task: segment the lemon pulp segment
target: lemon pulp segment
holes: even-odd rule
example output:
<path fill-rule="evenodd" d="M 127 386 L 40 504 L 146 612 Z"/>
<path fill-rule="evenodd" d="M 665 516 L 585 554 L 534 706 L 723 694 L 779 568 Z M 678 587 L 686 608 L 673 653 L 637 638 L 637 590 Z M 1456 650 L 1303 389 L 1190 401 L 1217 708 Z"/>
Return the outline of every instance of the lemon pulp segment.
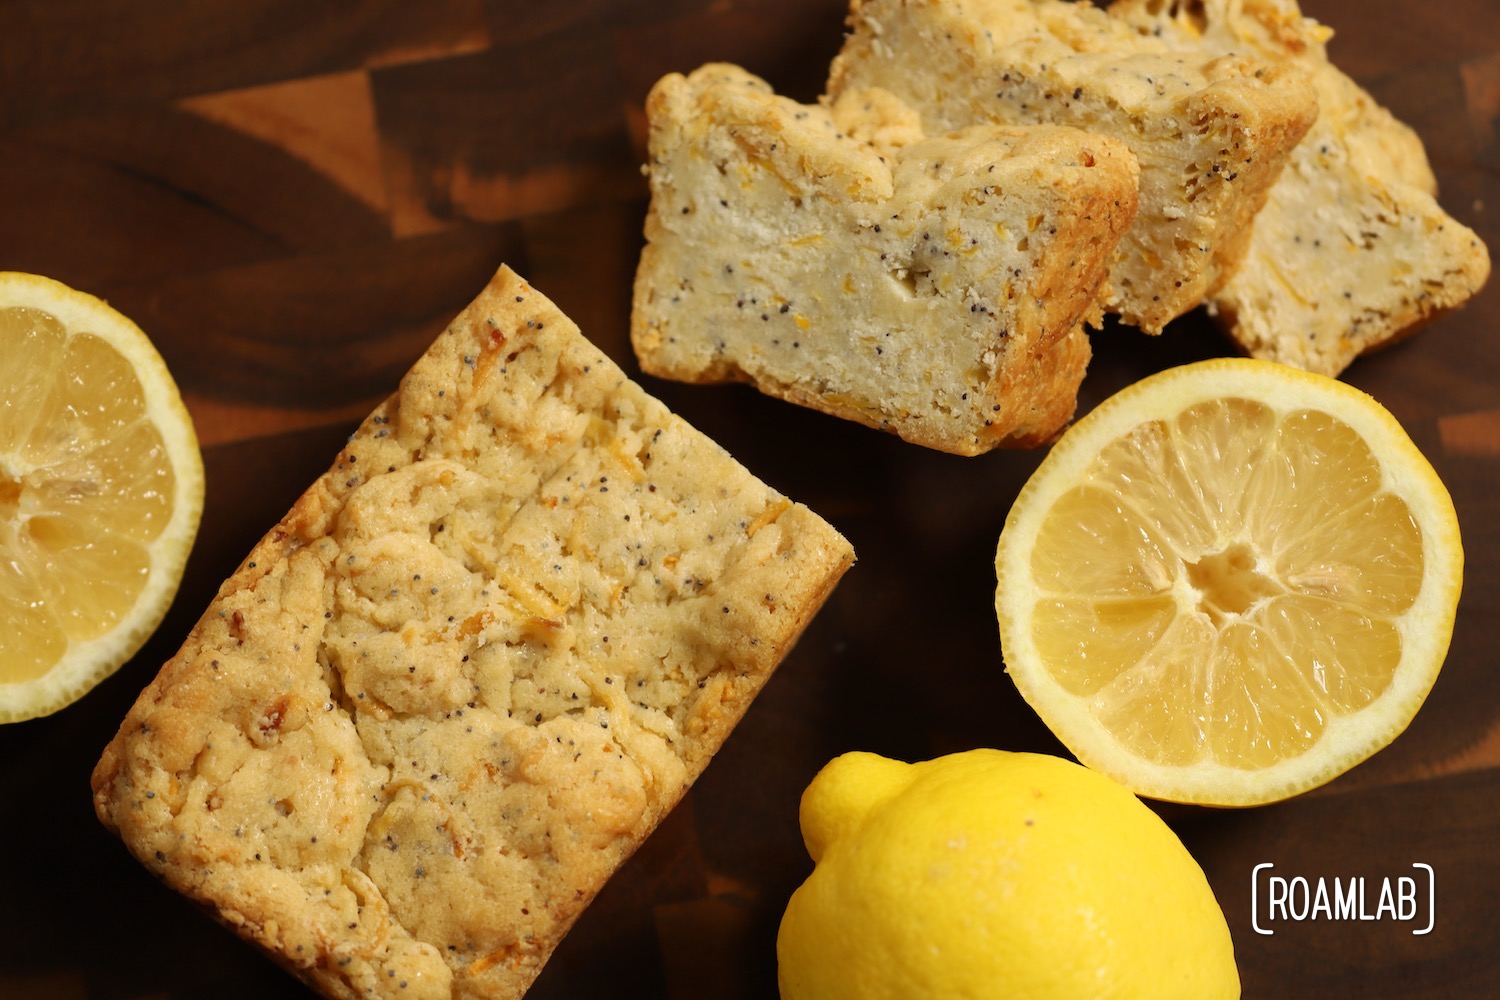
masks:
<path fill-rule="evenodd" d="M 148 417 L 144 390 L 132 364 L 104 339 L 86 331 L 69 332 L 55 316 L 35 307 L 0 308 L 0 385 L 7 387 L 0 409 L 0 595 L 9 628 L 0 631 L 0 683 L 14 684 L 39 678 L 60 661 L 71 645 L 108 633 L 134 607 L 147 584 L 152 562 L 149 547 L 169 522 L 175 493 L 174 475 L 159 429 Z"/>

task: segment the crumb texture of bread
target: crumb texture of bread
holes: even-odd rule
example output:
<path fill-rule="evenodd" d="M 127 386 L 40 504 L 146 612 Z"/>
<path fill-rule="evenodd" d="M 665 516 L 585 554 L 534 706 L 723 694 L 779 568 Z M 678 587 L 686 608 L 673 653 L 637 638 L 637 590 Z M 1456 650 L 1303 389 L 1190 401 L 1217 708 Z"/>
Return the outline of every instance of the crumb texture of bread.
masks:
<path fill-rule="evenodd" d="M 1246 259 L 1210 301 L 1220 323 L 1247 354 L 1331 375 L 1338 375 L 1356 356 L 1410 333 L 1438 314 L 1471 298 L 1486 281 L 1490 268 L 1488 250 L 1474 232 L 1449 216 L 1435 200 L 1436 185 L 1420 139 L 1329 60 L 1325 45 L 1331 31 L 1301 13 L 1295 0 L 1203 0 L 1195 4 L 1157 0 L 1118 0 L 1109 12 L 1143 34 L 1206 57 L 1247 50 L 1265 59 L 1292 63 L 1310 75 L 1319 99 L 1319 118 L 1295 150 L 1256 220 Z"/>
<path fill-rule="evenodd" d="M 830 69 L 829 95 L 877 86 L 891 91 L 916 109 L 930 132 L 982 123 L 1067 125 L 1114 138 L 1127 145 L 1139 161 L 1139 210 L 1113 261 L 1103 307 L 1150 334 L 1159 332 L 1170 320 L 1203 302 L 1231 273 L 1244 255 L 1252 222 L 1290 154 L 1317 116 L 1316 96 L 1304 73 L 1290 63 L 1176 50 L 1086 2 L 1058 0 L 852 0 L 846 42 Z"/>
<path fill-rule="evenodd" d="M 928 136 L 916 112 L 882 88 L 846 92 L 827 105 L 804 105 L 774 94 L 764 81 L 733 65 L 709 64 L 686 76 L 671 74 L 659 81 L 648 98 L 651 204 L 634 292 L 632 342 L 643 369 L 652 374 L 690 382 L 743 380 L 774 396 L 894 433 L 911 442 L 959 454 L 1047 441 L 1070 419 L 1090 352 L 1083 322 L 1098 318 L 1097 299 L 1116 246 L 1135 213 L 1137 164 L 1123 144 L 1071 128 L 979 126 Z"/>
<path fill-rule="evenodd" d="M 848 543 L 822 519 L 754 478 L 724 451 L 630 381 L 551 302 L 504 268 L 349 440 L 341 455 L 227 580 L 182 647 L 134 705 L 93 774 L 96 810 L 143 864 L 330 998 L 519 998 L 575 918 L 698 775 L 854 558 Z"/>

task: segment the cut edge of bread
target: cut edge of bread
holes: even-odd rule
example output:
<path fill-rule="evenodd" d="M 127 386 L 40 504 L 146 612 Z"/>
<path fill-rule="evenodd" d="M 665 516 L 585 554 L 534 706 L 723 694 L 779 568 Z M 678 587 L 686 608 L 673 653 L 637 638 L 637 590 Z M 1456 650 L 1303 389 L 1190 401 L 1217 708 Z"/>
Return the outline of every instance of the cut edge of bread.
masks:
<path fill-rule="evenodd" d="M 746 381 L 768 395 L 897 434 L 906 441 L 958 454 L 974 455 L 998 446 L 1030 447 L 1054 437 L 1071 416 L 1089 353 L 1083 323 L 1099 320 L 1098 299 L 1113 250 L 1135 212 L 1136 164 L 1122 144 L 1065 127 L 980 126 L 928 137 L 909 108 L 881 88 L 847 93 L 838 101 L 806 106 L 775 94 L 764 81 L 732 65 L 711 63 L 686 76 L 670 73 L 655 85 L 648 100 L 651 200 L 632 304 L 632 343 L 643 372 L 687 382 Z"/>

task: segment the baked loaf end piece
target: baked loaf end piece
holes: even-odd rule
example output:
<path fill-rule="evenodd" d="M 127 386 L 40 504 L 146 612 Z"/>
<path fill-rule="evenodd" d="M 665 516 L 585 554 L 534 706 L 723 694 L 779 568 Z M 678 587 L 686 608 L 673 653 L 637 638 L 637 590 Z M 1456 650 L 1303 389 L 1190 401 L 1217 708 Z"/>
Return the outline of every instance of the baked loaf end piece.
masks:
<path fill-rule="evenodd" d="M 631 340 L 645 372 L 690 382 L 745 380 L 771 395 L 889 431 L 915 443 L 963 455 L 1048 440 L 1070 419 L 1090 349 L 1081 321 L 1098 310 L 1094 304 L 1114 247 L 1134 213 L 1136 167 L 1123 145 L 1071 129 L 978 127 L 929 138 L 921 132 L 916 114 L 884 90 L 850 92 L 830 107 L 806 106 L 773 94 L 767 83 L 732 65 L 708 64 L 687 77 L 674 74 L 660 80 L 649 96 L 651 205 L 635 288 Z"/>
<path fill-rule="evenodd" d="M 1114 137 L 1129 146 L 1140 162 L 1140 210 L 1112 268 L 1104 307 L 1149 333 L 1159 332 L 1168 321 L 1201 303 L 1237 265 L 1245 250 L 1252 221 L 1290 153 L 1316 117 L 1316 98 L 1305 76 L 1293 65 L 1175 51 L 1088 4 L 1055 0 L 852 0 L 847 39 L 830 72 L 829 94 L 876 85 L 892 91 L 916 108 L 929 129 L 947 129 L 982 122 L 1064 124 Z"/>
<path fill-rule="evenodd" d="M 1141 31 L 1179 48 L 1208 55 L 1247 50 L 1267 59 L 1291 61 L 1309 73 L 1318 93 L 1320 112 L 1315 124 L 1294 151 L 1257 220 L 1246 259 L 1211 300 L 1212 310 L 1234 340 L 1249 354 L 1332 375 L 1338 374 L 1358 355 L 1408 334 L 1436 315 L 1467 300 L 1485 283 L 1490 267 L 1488 251 L 1476 234 L 1446 214 L 1435 199 L 1436 185 L 1419 137 L 1328 60 L 1325 44 L 1331 31 L 1301 14 L 1295 0 L 1208 0 L 1195 6 L 1151 0 L 1119 0 L 1109 11 Z"/>
<path fill-rule="evenodd" d="M 336 459 L 223 586 L 190 636 L 132 708 L 92 776 L 97 812 L 144 865 L 329 997 L 519 998 L 580 911 L 695 779 L 852 560 L 849 544 L 825 522 L 753 478 L 726 453 L 628 380 L 554 305 L 506 268 L 432 346 Z"/>

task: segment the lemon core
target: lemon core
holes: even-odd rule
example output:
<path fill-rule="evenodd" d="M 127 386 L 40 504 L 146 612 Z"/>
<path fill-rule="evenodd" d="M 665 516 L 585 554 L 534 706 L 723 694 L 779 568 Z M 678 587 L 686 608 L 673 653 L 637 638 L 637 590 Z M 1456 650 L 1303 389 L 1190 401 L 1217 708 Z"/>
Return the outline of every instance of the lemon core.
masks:
<path fill-rule="evenodd" d="M 1186 564 L 1187 580 L 1197 593 L 1197 606 L 1215 625 L 1220 627 L 1249 612 L 1261 602 L 1286 593 L 1286 588 L 1259 567 L 1254 550 L 1247 544 L 1240 542 Z"/>

